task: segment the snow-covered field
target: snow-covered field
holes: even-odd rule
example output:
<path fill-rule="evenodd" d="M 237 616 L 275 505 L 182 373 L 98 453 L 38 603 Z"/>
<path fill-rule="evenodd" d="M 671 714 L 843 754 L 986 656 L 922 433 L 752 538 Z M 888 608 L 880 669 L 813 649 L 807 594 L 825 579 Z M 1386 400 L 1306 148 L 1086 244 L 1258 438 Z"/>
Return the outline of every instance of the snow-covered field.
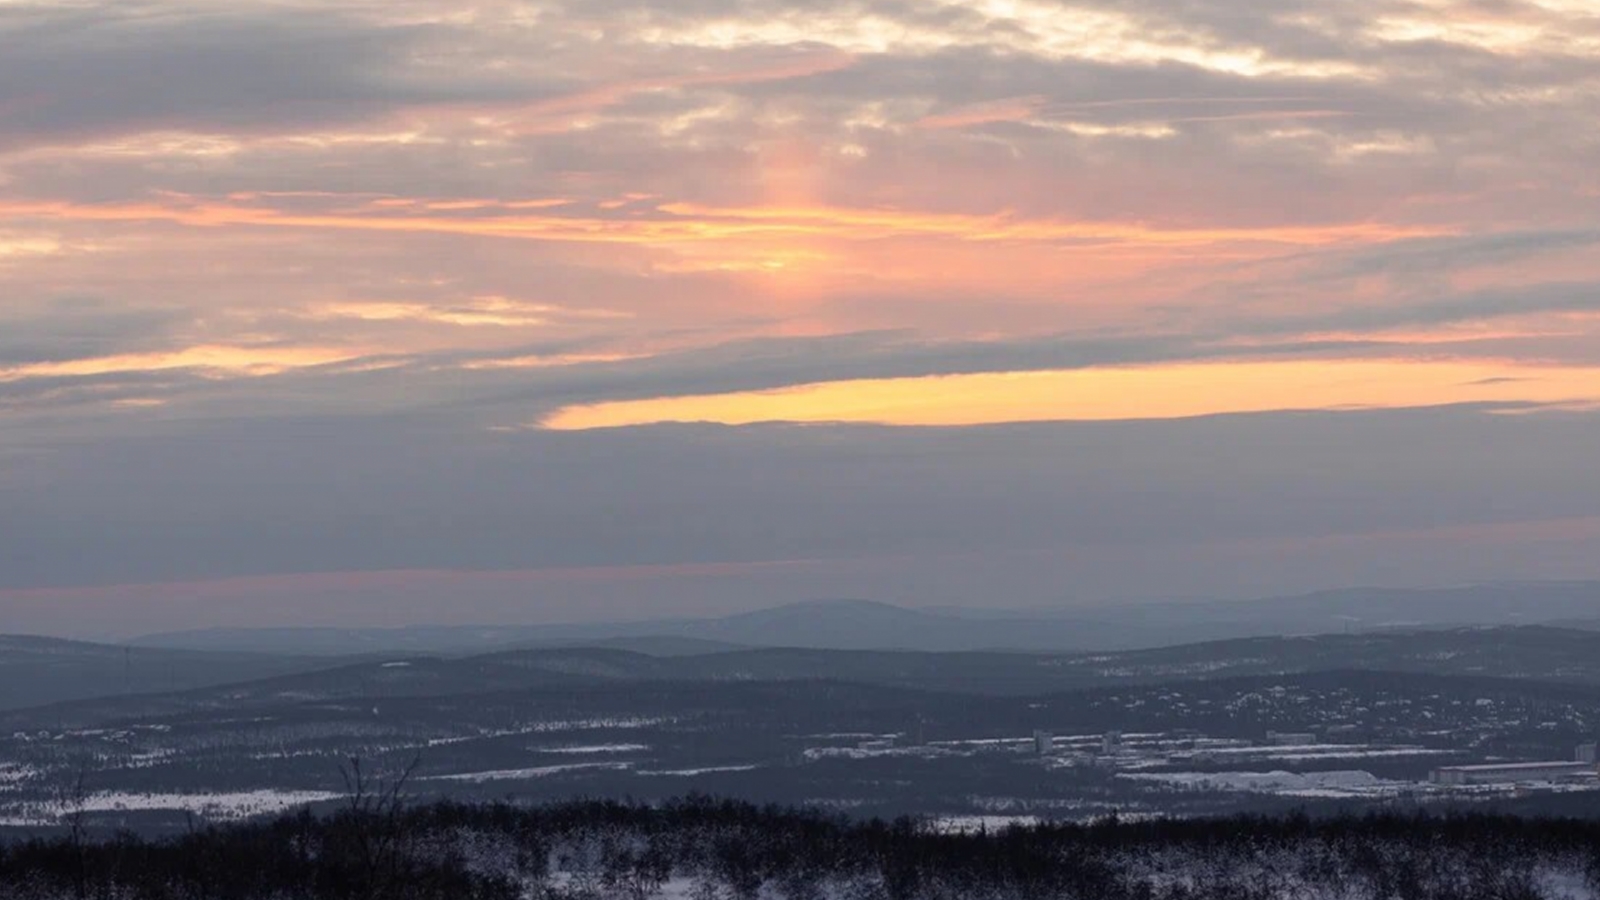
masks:
<path fill-rule="evenodd" d="M 632 767 L 634 763 L 624 762 L 597 762 L 502 770 L 462 773 L 429 777 L 421 780 L 434 781 L 448 781 L 478 783 L 493 781 L 505 781 L 547 777 L 575 771 L 608 769 L 613 770 L 625 770 Z"/>
<path fill-rule="evenodd" d="M 1038 824 L 1040 820 L 1037 816 L 953 815 L 931 818 L 927 823 L 927 827 L 940 833 L 963 834 L 983 832 L 997 832 L 1013 826 L 1028 826 Z"/>
<path fill-rule="evenodd" d="M 23 781 L 37 775 L 37 770 L 31 767 L 15 763 L 0 763 L 0 785 L 12 784 Z"/>
<path fill-rule="evenodd" d="M 646 751 L 650 749 L 649 745 L 633 743 L 618 744 L 536 747 L 528 748 L 533 752 L 570 755 L 590 755 L 615 754 Z"/>
<path fill-rule="evenodd" d="M 605 730 L 639 730 L 674 723 L 676 719 L 669 717 L 627 717 L 560 720 L 533 722 L 513 728 L 431 739 L 424 746 L 432 747 L 449 745 L 494 738 L 576 731 Z"/>
<path fill-rule="evenodd" d="M 950 751 L 935 747 L 922 746 L 918 747 L 891 747 L 879 749 L 844 747 L 807 748 L 803 753 L 803 757 L 810 761 L 830 758 L 859 760 L 889 757 L 918 757 L 927 758 L 950 754 Z"/>
<path fill-rule="evenodd" d="M 638 770 L 638 775 L 647 776 L 694 777 L 708 774 L 755 771 L 763 767 L 753 764 L 746 764 L 670 770 Z"/>
<path fill-rule="evenodd" d="M 0 820 L 0 824 L 15 826 L 41 826 L 58 822 L 63 814 L 76 811 L 100 812 L 167 810 L 191 812 L 211 821 L 228 821 L 279 813 L 309 804 L 338 799 L 340 794 L 317 791 L 256 790 L 243 792 L 179 793 L 106 792 L 90 794 L 79 803 L 61 804 L 24 804 Z"/>
<path fill-rule="evenodd" d="M 1181 790 L 1240 791 L 1306 797 L 1366 797 L 1393 794 L 1410 787 L 1410 783 L 1379 779 L 1366 771 L 1341 771 L 1298 773 L 1285 771 L 1257 772 L 1240 771 L 1211 773 L 1189 772 L 1122 774 L 1119 778 L 1165 785 Z"/>

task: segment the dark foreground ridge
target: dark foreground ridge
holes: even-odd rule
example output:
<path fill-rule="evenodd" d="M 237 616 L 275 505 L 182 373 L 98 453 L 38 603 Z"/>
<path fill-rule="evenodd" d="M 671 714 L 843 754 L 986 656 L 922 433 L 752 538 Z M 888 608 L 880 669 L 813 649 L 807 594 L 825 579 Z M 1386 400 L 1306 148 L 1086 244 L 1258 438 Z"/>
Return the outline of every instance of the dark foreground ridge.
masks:
<path fill-rule="evenodd" d="M 1285 900 L 1296 898 L 1397 898 L 1401 900 L 1525 900 L 1600 897 L 1600 821 L 1483 815 L 1437 816 L 1389 814 L 1320 819 L 1297 816 L 1044 825 L 951 833 L 911 819 L 856 821 L 831 813 L 692 797 L 654 806 L 596 801 L 533 807 L 447 804 L 402 808 L 377 797 L 324 818 L 307 813 L 272 820 L 201 829 L 156 842 L 127 835 L 92 841 L 69 827 L 62 836 L 0 846 L 0 896 L 30 900 L 97 898 L 124 900 L 279 900 L 283 898 L 510 900 L 514 898 L 653 898 L 816 900 Z"/>

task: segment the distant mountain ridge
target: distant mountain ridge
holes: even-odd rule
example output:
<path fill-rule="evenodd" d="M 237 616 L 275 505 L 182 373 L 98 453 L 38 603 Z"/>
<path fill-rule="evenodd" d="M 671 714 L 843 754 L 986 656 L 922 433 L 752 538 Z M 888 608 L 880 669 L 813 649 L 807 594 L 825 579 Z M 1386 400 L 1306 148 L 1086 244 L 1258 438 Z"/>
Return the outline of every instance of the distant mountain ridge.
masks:
<path fill-rule="evenodd" d="M 349 704 L 363 710 L 383 702 L 413 702 L 418 698 L 512 696 L 524 691 L 606 688 L 633 691 L 646 684 L 722 684 L 817 681 L 976 696 L 1029 696 L 1101 688 L 1354 671 L 1453 678 L 1495 678 L 1547 685 L 1600 686 L 1600 632 L 1532 626 L 1496 626 L 1424 631 L 1251 638 L 1111 653 L 1055 654 L 759 648 L 694 655 L 656 656 L 613 648 L 576 647 L 511 650 L 469 657 L 417 657 L 339 662 L 321 669 L 144 696 L 108 696 L 54 708 L 48 718 L 67 721 L 258 708 L 287 702 Z M 17 719 L 0 714 L 0 729 L 31 718 L 24 710 Z"/>
<path fill-rule="evenodd" d="M 866 600 L 810 601 L 722 617 L 609 623 L 521 626 L 434 626 L 407 628 L 219 629 L 151 635 L 132 641 L 134 646 L 333 655 L 400 652 L 466 654 L 533 646 L 608 646 L 667 656 L 738 647 L 792 647 L 851 650 L 1092 652 L 1152 648 L 1202 641 L 1267 636 L 1403 629 L 1539 624 L 1600 628 L 1600 582 L 1526 582 L 1481 584 L 1429 589 L 1359 588 L 1253 600 L 1165 602 L 1046 610 L 918 610 Z"/>
<path fill-rule="evenodd" d="M 1562 622 L 1600 622 L 1600 581 L 1513 581 L 1481 583 L 1446 587 L 1405 589 L 1366 587 L 1324 591 L 1247 601 L 1209 602 L 1195 609 L 1218 621 L 1235 621 L 1226 614 L 1263 620 L 1273 625 L 1299 625 L 1305 632 L 1414 627 L 1444 627 L 1470 625 L 1556 624 Z M 1175 612 L 1189 604 L 1162 604 L 1164 611 Z"/>
<path fill-rule="evenodd" d="M 521 646 L 556 646 L 613 647 L 652 655 L 671 656 L 739 649 L 740 644 L 644 629 L 635 634 L 636 626 L 599 627 L 583 626 L 415 626 L 388 628 L 284 627 L 276 628 L 214 628 L 143 635 L 127 642 L 129 646 L 170 649 L 195 649 L 231 653 L 279 653 L 288 650 L 311 656 L 336 657 L 418 654 L 468 655 Z"/>
<path fill-rule="evenodd" d="M 33 636 L 0 635 L 0 710 L 89 697 L 182 690 L 260 679 L 327 666 L 326 659 L 285 655 L 250 654 L 152 647 L 128 647 Z"/>

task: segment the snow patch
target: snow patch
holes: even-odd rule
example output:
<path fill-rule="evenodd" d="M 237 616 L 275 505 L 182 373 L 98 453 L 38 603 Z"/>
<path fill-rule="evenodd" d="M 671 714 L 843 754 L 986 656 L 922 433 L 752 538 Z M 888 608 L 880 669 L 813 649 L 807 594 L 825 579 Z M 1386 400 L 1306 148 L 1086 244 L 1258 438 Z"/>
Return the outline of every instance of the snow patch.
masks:
<path fill-rule="evenodd" d="M 498 770 L 455 774 L 440 776 L 432 776 L 423 780 L 451 781 L 477 783 L 492 781 L 518 780 L 547 777 L 573 771 L 586 770 L 627 770 L 634 764 L 625 762 L 607 762 L 605 763 L 581 763 L 510 770 Z"/>
<path fill-rule="evenodd" d="M 1366 771 L 1338 771 L 1299 773 L 1284 771 L 1267 772 L 1184 772 L 1149 774 L 1119 774 L 1118 778 L 1169 785 L 1179 790 L 1203 790 L 1266 793 L 1304 797 L 1348 797 L 1397 792 L 1410 786 L 1405 783 L 1380 779 Z"/>
<path fill-rule="evenodd" d="M 724 773 L 753 771 L 762 768 L 758 765 L 748 764 L 672 770 L 638 770 L 637 774 L 644 776 L 690 777 L 716 773 Z"/>

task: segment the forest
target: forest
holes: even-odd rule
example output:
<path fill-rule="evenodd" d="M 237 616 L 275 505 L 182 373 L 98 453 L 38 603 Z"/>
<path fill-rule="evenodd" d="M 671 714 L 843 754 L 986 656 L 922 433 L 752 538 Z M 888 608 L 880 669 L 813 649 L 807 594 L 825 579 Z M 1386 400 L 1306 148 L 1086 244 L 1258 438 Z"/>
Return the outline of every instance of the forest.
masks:
<path fill-rule="evenodd" d="M 647 900 L 658 897 L 703 900 L 1374 900 L 1562 900 L 1600 896 L 1600 821 L 1472 813 L 1447 815 L 1393 812 L 1337 817 L 1289 816 L 1127 820 L 1112 815 L 1092 822 L 949 831 L 914 818 L 860 820 L 816 809 L 767 806 L 697 795 L 656 804 L 593 800 L 535 806 L 445 803 L 409 806 L 393 787 L 358 785 L 342 808 L 325 816 L 306 811 L 273 819 L 203 826 L 166 838 L 94 833 L 69 817 L 55 834 L 0 845 L 0 892 L 9 900 L 288 900 L 319 898 L 418 900 Z"/>

